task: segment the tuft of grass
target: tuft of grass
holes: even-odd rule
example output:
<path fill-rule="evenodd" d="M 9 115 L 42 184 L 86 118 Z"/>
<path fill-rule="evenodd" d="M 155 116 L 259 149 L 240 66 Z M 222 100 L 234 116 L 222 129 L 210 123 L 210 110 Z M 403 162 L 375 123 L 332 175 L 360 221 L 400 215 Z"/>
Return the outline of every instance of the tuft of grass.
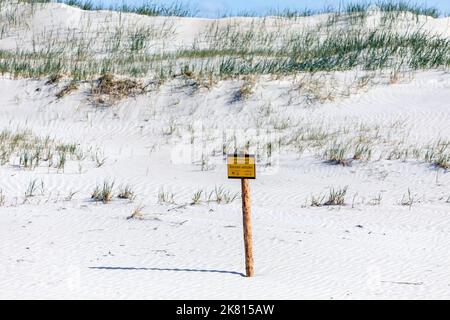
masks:
<path fill-rule="evenodd" d="M 59 172 L 60 170 L 64 172 L 64 170 L 66 163 L 67 159 L 66 152 L 62 150 L 59 150 L 58 152 L 58 156 L 56 165 L 56 169 L 57 168 Z"/>
<path fill-rule="evenodd" d="M 127 216 L 127 220 L 134 219 L 139 219 L 139 220 L 143 219 L 143 216 L 142 209 L 145 207 L 143 206 L 142 205 L 135 208 L 132 213 L 128 218 Z"/>
<path fill-rule="evenodd" d="M 102 202 L 106 204 L 113 200 L 113 196 L 114 182 L 112 182 L 104 181 L 103 185 L 101 186 L 96 186 L 96 187 L 92 193 L 91 198 L 92 199 L 97 202 Z"/>
<path fill-rule="evenodd" d="M 347 193 L 348 187 L 347 185 L 346 187 L 337 189 L 334 189 L 334 188 L 330 190 L 328 195 L 312 196 L 310 203 L 310 205 L 314 207 L 331 206 L 341 206 L 345 205 L 345 198 Z"/>
<path fill-rule="evenodd" d="M 97 168 L 99 168 L 103 166 L 106 162 L 107 159 L 102 152 L 100 152 L 97 150 L 95 154 L 94 153 L 93 158 L 95 162 Z"/>
<path fill-rule="evenodd" d="M 197 205 L 201 203 L 202 201 L 203 190 L 198 190 L 200 191 L 195 192 L 192 198 L 191 206 L 192 205 Z"/>
<path fill-rule="evenodd" d="M 400 200 L 400 205 L 405 206 L 412 207 L 414 203 L 417 203 L 418 201 L 416 198 L 416 196 L 414 196 L 409 188 L 408 189 L 407 193 L 405 193 L 402 197 L 401 202 Z"/>
<path fill-rule="evenodd" d="M 216 186 L 213 191 L 211 191 L 208 197 L 208 202 L 212 201 L 218 203 L 216 204 L 226 203 L 224 204 L 229 204 L 233 202 L 238 199 L 239 199 L 240 195 L 238 192 L 234 193 L 225 189 L 223 186 L 218 187 Z"/>
<path fill-rule="evenodd" d="M 369 161 L 372 155 L 372 151 L 369 145 L 360 143 L 356 145 L 353 157 L 353 160 L 365 161 Z"/>
<path fill-rule="evenodd" d="M 158 203 L 161 204 L 175 204 L 175 199 L 174 201 L 175 196 L 172 192 L 166 191 L 165 192 L 164 188 L 161 188 L 158 193 Z"/>
<path fill-rule="evenodd" d="M 213 170 L 215 169 L 215 165 L 212 163 L 210 163 L 210 158 L 204 154 L 203 153 L 200 161 L 201 171 L 208 171 Z"/>
<path fill-rule="evenodd" d="M 68 195 L 66 196 L 64 200 L 67 201 L 71 201 L 73 198 L 78 192 L 76 191 L 70 191 Z"/>
<path fill-rule="evenodd" d="M 3 193 L 3 191 L 0 187 L 0 207 L 4 206 L 6 202 L 6 197 Z"/>
<path fill-rule="evenodd" d="M 439 140 L 435 144 L 430 147 L 428 147 L 424 157 L 424 160 L 429 163 L 430 163 L 436 167 L 446 170 L 450 169 L 450 142 L 448 141 Z"/>
<path fill-rule="evenodd" d="M 61 99 L 72 92 L 78 89 L 78 83 L 74 81 L 71 81 L 68 85 L 64 86 L 62 90 L 59 91 L 56 95 L 57 98 L 60 99 Z"/>
<path fill-rule="evenodd" d="M 43 180 L 38 181 L 38 179 L 34 179 L 29 182 L 27 189 L 25 193 L 25 197 L 28 198 L 36 196 L 38 193 L 43 194 L 44 192 L 44 184 Z"/>
<path fill-rule="evenodd" d="M 399 1 L 387 0 L 383 0 L 375 3 L 379 8 L 380 11 L 389 13 L 396 14 L 403 12 L 408 12 L 418 16 L 421 15 L 436 18 L 440 17 L 441 13 L 438 8 L 408 1 Z"/>
<path fill-rule="evenodd" d="M 368 204 L 372 206 L 376 206 L 381 205 L 382 200 L 382 196 L 380 193 L 379 195 L 371 199 L 368 203 Z"/>
<path fill-rule="evenodd" d="M 113 104 L 123 98 L 133 96 L 137 94 L 142 92 L 143 88 L 139 82 L 133 80 L 125 79 L 115 79 L 113 75 L 109 73 L 105 73 L 107 74 L 102 75 L 98 80 L 94 82 L 91 88 L 91 96 L 96 105 L 104 106 L 108 106 Z"/>
<path fill-rule="evenodd" d="M 120 199 L 126 199 L 131 201 L 135 200 L 136 196 L 135 192 L 132 190 L 131 186 L 127 185 L 125 186 L 120 186 L 119 189 L 119 193 L 117 197 Z"/>
<path fill-rule="evenodd" d="M 335 142 L 325 150 L 322 158 L 327 162 L 331 164 L 337 165 L 348 166 L 351 164 L 351 159 L 348 159 L 347 155 L 348 151 L 348 146 L 343 143 L 339 143 L 335 141 Z"/>
<path fill-rule="evenodd" d="M 321 195 L 317 196 L 311 196 L 310 205 L 310 206 L 315 207 L 322 207 L 324 204 L 325 195 Z"/>
<path fill-rule="evenodd" d="M 327 201 L 323 204 L 326 206 L 341 206 L 345 205 L 345 197 L 347 193 L 348 188 L 347 186 L 345 187 L 337 190 L 333 189 L 330 190 L 329 195 Z"/>
<path fill-rule="evenodd" d="M 433 163 L 436 167 L 441 168 L 446 170 L 450 169 L 450 154 L 440 154 L 433 162 Z"/>
<path fill-rule="evenodd" d="M 223 186 L 215 186 L 213 191 L 208 192 L 201 190 L 195 192 L 191 200 L 191 205 L 196 205 L 200 204 L 204 201 L 208 203 L 214 202 L 218 204 L 230 204 L 241 197 L 239 192 L 235 193 L 225 189 Z M 204 196 L 204 200 L 202 199 Z"/>

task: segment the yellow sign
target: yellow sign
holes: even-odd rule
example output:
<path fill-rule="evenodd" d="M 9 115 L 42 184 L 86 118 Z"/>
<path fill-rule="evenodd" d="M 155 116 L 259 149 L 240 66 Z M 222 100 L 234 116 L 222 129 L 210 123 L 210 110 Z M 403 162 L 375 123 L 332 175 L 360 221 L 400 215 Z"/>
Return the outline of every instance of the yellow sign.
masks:
<path fill-rule="evenodd" d="M 256 170 L 255 155 L 243 155 L 233 154 L 228 156 L 228 179 L 256 179 Z"/>

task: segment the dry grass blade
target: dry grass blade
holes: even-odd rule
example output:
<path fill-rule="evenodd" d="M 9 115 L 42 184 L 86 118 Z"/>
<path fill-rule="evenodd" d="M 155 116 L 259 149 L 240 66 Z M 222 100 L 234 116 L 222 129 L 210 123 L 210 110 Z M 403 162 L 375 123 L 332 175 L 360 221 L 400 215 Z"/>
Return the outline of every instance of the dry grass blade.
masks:
<path fill-rule="evenodd" d="M 112 74 L 107 73 L 103 75 L 96 81 L 92 84 L 91 91 L 91 96 L 96 105 L 105 106 L 109 106 L 124 98 L 134 96 L 143 92 L 143 88 L 142 84 L 137 81 L 133 80 L 125 79 L 115 79 Z"/>

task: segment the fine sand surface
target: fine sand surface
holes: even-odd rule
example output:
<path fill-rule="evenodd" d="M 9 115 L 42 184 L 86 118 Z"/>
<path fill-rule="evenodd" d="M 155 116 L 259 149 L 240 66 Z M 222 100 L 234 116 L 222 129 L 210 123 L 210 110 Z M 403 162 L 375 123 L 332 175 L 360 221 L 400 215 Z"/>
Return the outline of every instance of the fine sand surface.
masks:
<path fill-rule="evenodd" d="M 0 299 L 86 299 L 450 299 L 450 173 L 420 159 L 386 156 L 397 147 L 416 149 L 450 137 L 450 74 L 439 69 L 405 74 L 397 81 L 379 76 L 366 88 L 332 100 L 307 106 L 298 103 L 300 95 L 293 79 L 256 78 L 252 94 L 243 101 L 232 102 L 232 97 L 242 84 L 241 80 L 224 80 L 193 92 L 179 79 L 170 80 L 144 94 L 122 99 L 110 107 L 95 107 L 90 101 L 90 83 L 81 83 L 78 89 L 61 99 L 54 97 L 66 83 L 46 84 L 47 79 L 13 79 L 7 76 L 0 77 L 0 131 L 28 130 L 34 135 L 76 145 L 88 154 L 85 159 L 69 159 L 63 171 L 43 164 L 32 170 L 21 167 L 18 156 L 0 167 L 0 187 L 5 202 L 0 208 Z M 251 181 L 255 268 L 255 278 L 245 278 L 241 204 L 239 199 L 229 203 L 212 201 L 191 205 L 194 193 L 202 189 L 203 196 L 220 187 L 233 194 L 240 191 L 240 181 L 226 179 L 226 162 L 221 152 L 208 153 L 212 145 L 220 151 L 223 133 L 235 133 L 241 140 L 254 136 L 260 122 L 277 123 L 281 129 L 262 134 L 266 142 L 290 136 L 307 127 L 310 133 L 316 128 L 332 135 L 335 131 L 349 139 L 368 133 L 373 151 L 370 161 L 353 161 L 347 166 L 329 164 L 320 156 L 336 136 L 325 139 L 323 148 L 298 151 L 294 146 L 274 151 L 272 164 L 259 163 L 257 180 Z M 133 201 L 116 198 L 106 204 L 92 200 L 91 195 L 97 185 L 101 186 L 106 181 L 115 182 L 114 193 L 118 193 L 121 185 L 129 185 L 137 196 Z M 344 205 L 312 207 L 311 199 L 348 186 Z M 195 30 L 208 20 L 178 18 L 180 29 Z M 329 75 L 341 87 L 359 75 L 356 71 Z M 439 32 L 448 31 L 448 19 L 435 19 L 428 24 Z M 157 201 L 162 189 L 174 197 L 174 203 Z M 30 181 L 38 181 L 39 190 L 31 196 L 26 194 Z M 58 23 L 69 23 L 57 9 L 51 13 Z M 98 165 L 93 154 L 104 160 L 104 164 Z M 207 152 L 207 167 L 200 164 Z M 0 47 L 7 48 L 7 40 L 0 42 Z M 129 218 L 138 207 L 141 213 Z M 90 13 L 102 20 L 102 13 Z M 46 17 L 41 11 L 35 18 Z"/>

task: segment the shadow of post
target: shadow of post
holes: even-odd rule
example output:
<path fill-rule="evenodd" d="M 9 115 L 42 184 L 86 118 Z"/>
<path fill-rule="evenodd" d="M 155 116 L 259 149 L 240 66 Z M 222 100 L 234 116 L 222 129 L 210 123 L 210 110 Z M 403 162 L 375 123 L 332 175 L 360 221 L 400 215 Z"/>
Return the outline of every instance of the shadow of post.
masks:
<path fill-rule="evenodd" d="M 174 272 L 188 272 L 211 273 L 216 273 L 227 274 L 238 275 L 242 277 L 246 276 L 242 273 L 233 271 L 219 270 L 196 269 L 184 268 L 158 268 L 150 267 L 152 268 L 142 267 L 139 268 L 135 267 L 89 267 L 89 269 L 104 270 L 113 270 L 136 271 L 151 271 Z"/>

